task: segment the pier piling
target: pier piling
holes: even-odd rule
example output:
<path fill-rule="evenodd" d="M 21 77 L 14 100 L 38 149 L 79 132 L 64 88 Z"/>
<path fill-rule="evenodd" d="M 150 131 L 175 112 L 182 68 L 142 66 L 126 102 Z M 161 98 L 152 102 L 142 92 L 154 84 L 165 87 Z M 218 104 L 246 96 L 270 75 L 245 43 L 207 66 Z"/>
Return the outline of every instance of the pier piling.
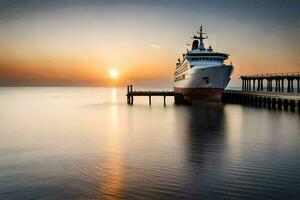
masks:
<path fill-rule="evenodd" d="M 295 111 L 296 103 L 295 105 L 295 100 L 291 100 L 290 103 L 290 105 L 291 111 Z M 298 106 L 299 106 L 299 105 L 298 104 Z"/>
<path fill-rule="evenodd" d="M 151 106 L 151 95 L 149 95 L 149 106 Z"/>
<path fill-rule="evenodd" d="M 277 108 L 281 110 L 282 108 L 282 101 L 283 100 L 279 99 L 277 101 Z"/>
<path fill-rule="evenodd" d="M 285 109 L 283 110 L 288 110 L 295 111 L 297 107 L 299 112 L 300 112 L 300 95 L 296 94 L 288 93 L 281 94 L 283 93 L 278 93 L 272 92 L 274 93 L 267 92 L 247 91 L 227 90 L 223 92 L 222 98 L 222 102 L 225 103 L 235 103 L 245 105 L 260 107 L 276 109 L 277 107 L 280 111 L 283 107 Z"/>

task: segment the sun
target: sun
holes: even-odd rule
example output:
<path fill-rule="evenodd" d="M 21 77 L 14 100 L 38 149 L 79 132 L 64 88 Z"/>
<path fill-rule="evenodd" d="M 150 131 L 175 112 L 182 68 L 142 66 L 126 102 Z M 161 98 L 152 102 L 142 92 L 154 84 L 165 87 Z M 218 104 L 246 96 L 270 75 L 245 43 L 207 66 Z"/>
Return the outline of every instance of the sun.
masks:
<path fill-rule="evenodd" d="M 112 79 L 116 79 L 119 75 L 119 72 L 117 70 L 111 69 L 109 74 Z"/>

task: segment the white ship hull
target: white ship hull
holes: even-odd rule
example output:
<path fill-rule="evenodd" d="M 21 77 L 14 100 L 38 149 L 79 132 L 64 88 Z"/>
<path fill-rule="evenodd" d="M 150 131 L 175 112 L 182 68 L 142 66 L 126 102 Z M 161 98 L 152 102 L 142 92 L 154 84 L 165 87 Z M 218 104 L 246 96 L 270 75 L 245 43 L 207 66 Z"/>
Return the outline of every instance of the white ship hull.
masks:
<path fill-rule="evenodd" d="M 222 93 L 226 87 L 230 80 L 230 76 L 234 68 L 230 65 L 219 65 L 217 66 L 213 66 L 205 67 L 195 66 L 191 69 L 189 71 L 186 75 L 185 79 L 174 81 L 174 91 L 182 93 L 186 96 L 189 96 L 194 98 L 209 99 L 216 100 L 220 100 Z"/>

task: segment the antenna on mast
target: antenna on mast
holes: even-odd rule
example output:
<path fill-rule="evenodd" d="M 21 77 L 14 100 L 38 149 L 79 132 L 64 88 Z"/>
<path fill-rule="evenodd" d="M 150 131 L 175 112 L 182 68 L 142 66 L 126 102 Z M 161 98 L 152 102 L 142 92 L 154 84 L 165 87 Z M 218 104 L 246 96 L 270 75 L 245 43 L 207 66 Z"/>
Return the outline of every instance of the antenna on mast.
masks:
<path fill-rule="evenodd" d="M 197 37 L 200 41 L 199 49 L 201 50 L 205 50 L 205 46 L 204 45 L 203 40 L 208 38 L 208 37 L 203 35 L 207 34 L 203 32 L 202 25 L 200 27 L 200 31 L 197 31 L 197 32 L 199 35 L 199 37 Z"/>

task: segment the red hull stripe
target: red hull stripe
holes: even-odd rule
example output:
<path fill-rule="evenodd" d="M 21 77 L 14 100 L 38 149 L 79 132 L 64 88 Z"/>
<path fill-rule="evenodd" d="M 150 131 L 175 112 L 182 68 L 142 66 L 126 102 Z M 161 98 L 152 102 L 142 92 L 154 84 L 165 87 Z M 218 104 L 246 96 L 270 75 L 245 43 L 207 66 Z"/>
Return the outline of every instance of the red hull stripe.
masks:
<path fill-rule="evenodd" d="M 174 91 L 179 93 L 183 93 L 186 97 L 187 96 L 195 98 L 204 99 L 221 100 L 222 94 L 224 90 L 225 89 L 217 88 L 182 88 L 174 87 Z"/>

